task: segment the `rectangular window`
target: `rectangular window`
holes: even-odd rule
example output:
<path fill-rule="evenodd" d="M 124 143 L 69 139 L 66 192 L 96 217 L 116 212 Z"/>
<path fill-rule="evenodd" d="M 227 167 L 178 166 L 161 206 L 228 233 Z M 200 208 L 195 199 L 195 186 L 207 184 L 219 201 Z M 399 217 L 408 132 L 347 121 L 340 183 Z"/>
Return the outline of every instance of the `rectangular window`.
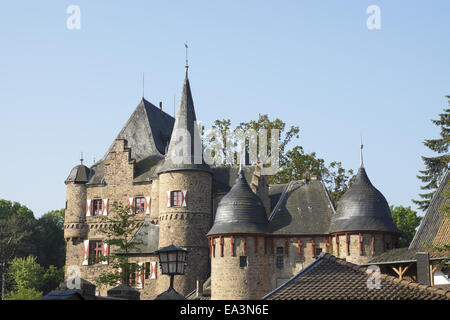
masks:
<path fill-rule="evenodd" d="M 102 200 L 100 199 L 94 199 L 93 202 L 93 206 L 92 213 L 93 211 L 93 216 L 101 216 L 102 212 Z"/>
<path fill-rule="evenodd" d="M 240 256 L 240 268 L 245 268 L 247 265 L 247 256 Z"/>
<path fill-rule="evenodd" d="M 102 257 L 102 248 L 103 242 L 100 240 L 93 240 L 89 241 L 89 266 L 98 262 L 98 259 Z"/>
<path fill-rule="evenodd" d="M 322 250 L 322 248 L 315 248 L 315 257 L 317 257 L 321 254 Z"/>
<path fill-rule="evenodd" d="M 145 212 L 145 201 L 144 197 L 136 197 L 135 200 L 135 205 L 134 203 L 135 209 L 135 214 L 144 214 Z"/>
<path fill-rule="evenodd" d="M 146 262 L 145 265 L 145 279 L 149 279 L 150 275 L 150 262 Z"/>
<path fill-rule="evenodd" d="M 277 247 L 276 252 L 276 267 L 280 269 L 282 269 L 284 266 L 284 248 L 282 247 Z"/>
<path fill-rule="evenodd" d="M 182 192 L 180 191 L 171 191 L 171 206 L 176 207 L 181 207 L 182 205 Z"/>

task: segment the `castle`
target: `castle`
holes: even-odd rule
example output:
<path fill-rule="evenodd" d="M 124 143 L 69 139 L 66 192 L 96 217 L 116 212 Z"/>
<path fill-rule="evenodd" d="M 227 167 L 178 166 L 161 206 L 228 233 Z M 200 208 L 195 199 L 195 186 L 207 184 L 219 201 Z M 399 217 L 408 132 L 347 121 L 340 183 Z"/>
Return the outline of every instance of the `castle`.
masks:
<path fill-rule="evenodd" d="M 187 295 L 195 290 L 197 282 L 210 282 L 211 299 L 259 299 L 283 283 L 311 263 L 324 251 L 357 264 L 366 263 L 375 256 L 395 247 L 399 231 L 394 225 L 386 199 L 370 182 L 362 162 L 353 185 L 344 195 L 335 210 L 324 183 L 315 177 L 305 180 L 292 181 L 288 184 L 268 185 L 260 164 L 225 167 L 209 166 L 201 159 L 194 159 L 195 141 L 199 136 L 187 68 L 181 98 L 175 119 L 143 98 L 104 156 L 90 168 L 81 164 L 72 169 L 66 181 L 66 207 L 64 234 L 67 245 L 66 266 L 74 265 L 80 268 L 82 278 L 92 281 L 106 268 L 111 268 L 106 260 L 97 264 L 92 257 L 107 256 L 111 250 L 104 241 L 102 217 L 114 214 L 109 208 L 114 201 L 126 203 L 133 209 L 134 219 L 140 227 L 135 236 L 144 235 L 145 242 L 129 254 L 129 261 L 142 266 L 142 270 L 130 277 L 130 284 L 141 292 L 141 299 L 152 299 L 169 288 L 169 277 L 160 274 L 156 249 L 172 244 L 188 249 L 187 265 L 185 275 L 175 277 L 174 289 L 182 295 Z M 179 148 L 192 151 L 181 163 L 173 158 Z M 104 287 L 97 294 L 107 295 Z"/>

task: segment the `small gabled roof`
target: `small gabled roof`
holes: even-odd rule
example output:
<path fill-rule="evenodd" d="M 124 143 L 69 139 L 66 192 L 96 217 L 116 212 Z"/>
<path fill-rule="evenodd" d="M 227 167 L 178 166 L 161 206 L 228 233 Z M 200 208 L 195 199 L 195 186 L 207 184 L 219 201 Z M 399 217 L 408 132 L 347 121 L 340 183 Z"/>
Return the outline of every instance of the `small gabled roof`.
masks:
<path fill-rule="evenodd" d="M 442 205 L 450 205 L 450 198 L 446 198 L 445 192 L 450 192 L 449 178 L 450 180 L 450 170 L 447 170 L 442 180 L 431 201 L 428 209 L 420 224 L 418 229 L 408 249 L 414 249 L 423 248 L 432 245 L 440 246 L 446 244 L 450 244 L 450 218 L 445 216 L 445 214 L 442 209 Z"/>
<path fill-rule="evenodd" d="M 331 219 L 334 213 L 334 208 L 331 202 L 325 187 L 320 180 L 300 180 L 294 181 L 289 185 L 287 184 L 277 185 L 271 185 L 269 189 L 269 195 L 271 199 L 271 205 L 273 212 L 269 223 L 271 233 L 279 235 L 308 235 L 327 234 L 329 229 Z"/>
<path fill-rule="evenodd" d="M 268 300 L 450 300 L 450 291 L 426 286 L 405 280 L 399 280 L 394 277 L 383 274 L 380 275 L 380 284 L 379 288 L 368 288 L 368 279 L 369 275 L 366 267 L 361 267 L 323 252 L 319 258 L 292 278 L 282 285 L 262 298 Z"/>

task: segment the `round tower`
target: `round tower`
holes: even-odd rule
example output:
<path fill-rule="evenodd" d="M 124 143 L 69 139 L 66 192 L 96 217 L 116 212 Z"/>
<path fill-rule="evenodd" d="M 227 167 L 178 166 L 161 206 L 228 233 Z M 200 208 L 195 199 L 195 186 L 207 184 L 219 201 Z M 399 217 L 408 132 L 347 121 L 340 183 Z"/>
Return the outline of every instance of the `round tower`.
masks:
<path fill-rule="evenodd" d="M 87 236 L 87 229 L 85 224 L 86 206 L 86 184 L 88 181 L 90 169 L 81 164 L 72 169 L 68 177 L 65 182 L 66 186 L 66 205 L 64 225 L 64 236 L 67 241 L 71 240 L 74 241 L 82 239 Z"/>
<path fill-rule="evenodd" d="M 180 104 L 177 113 L 171 139 L 166 157 L 158 171 L 159 227 L 159 247 L 164 247 L 172 244 L 188 249 L 187 264 L 184 276 L 174 277 L 174 288 L 179 294 L 186 295 L 195 289 L 197 280 L 203 281 L 207 279 L 210 267 L 208 253 L 208 243 L 206 235 L 211 226 L 212 208 L 212 174 L 208 165 L 204 163 L 202 155 L 202 148 L 197 126 L 195 113 L 189 81 L 186 73 Z M 159 277 L 157 285 L 158 293 L 166 291 L 169 286 L 169 277 Z"/>
<path fill-rule="evenodd" d="M 268 231 L 268 224 L 266 212 L 261 199 L 253 193 L 248 184 L 241 168 L 234 185 L 228 194 L 223 197 L 218 206 L 214 223 L 208 234 L 211 256 L 211 300 L 251 300 L 260 299 L 269 292 L 270 287 L 269 270 L 270 257 L 265 235 Z"/>
<path fill-rule="evenodd" d="M 382 193 L 373 186 L 368 177 L 362 161 L 362 143 L 361 146 L 361 164 L 353 184 L 346 192 L 338 203 L 336 213 L 333 217 L 331 222 L 330 231 L 332 242 L 333 253 L 337 256 L 345 259 L 350 262 L 358 264 L 366 263 L 375 256 L 396 247 L 397 239 L 399 232 L 393 221 L 388 203 Z"/>

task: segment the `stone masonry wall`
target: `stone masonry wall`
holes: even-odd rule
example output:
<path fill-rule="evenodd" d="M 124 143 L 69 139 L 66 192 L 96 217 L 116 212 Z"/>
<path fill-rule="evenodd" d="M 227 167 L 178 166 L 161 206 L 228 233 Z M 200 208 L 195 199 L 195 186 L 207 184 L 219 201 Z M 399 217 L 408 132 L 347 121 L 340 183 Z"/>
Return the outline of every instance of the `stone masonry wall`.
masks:
<path fill-rule="evenodd" d="M 234 249 L 232 252 L 231 236 L 223 236 L 223 254 L 221 254 L 220 238 L 216 237 L 213 240 L 213 252 L 211 258 L 211 300 L 251 300 L 260 299 L 269 292 L 269 280 L 270 262 L 271 256 L 270 252 L 265 252 L 263 236 L 254 236 L 250 235 L 245 237 L 243 236 L 234 236 Z M 240 256 L 247 256 L 247 265 L 243 267 L 240 266 Z M 256 238 L 258 239 L 256 247 Z"/>
<path fill-rule="evenodd" d="M 162 247 L 173 244 L 188 249 L 188 261 L 185 276 L 175 276 L 174 283 L 175 290 L 184 296 L 196 288 L 196 280 L 205 280 L 210 266 L 208 255 L 208 242 L 206 236 L 211 227 L 212 205 L 212 178 L 210 174 L 206 172 L 196 171 L 166 172 L 159 175 L 159 217 L 160 233 L 159 246 Z M 181 191 L 187 190 L 187 207 L 167 207 L 167 191 Z M 158 282 L 158 291 L 162 292 L 168 289 L 169 277 L 162 277 Z"/>

